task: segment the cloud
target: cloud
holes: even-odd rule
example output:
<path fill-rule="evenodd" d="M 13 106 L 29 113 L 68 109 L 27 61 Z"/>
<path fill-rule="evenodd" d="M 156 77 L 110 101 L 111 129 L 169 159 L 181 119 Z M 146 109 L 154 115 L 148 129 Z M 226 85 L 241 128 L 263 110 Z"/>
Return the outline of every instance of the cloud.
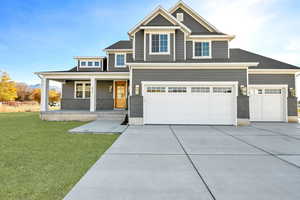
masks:
<path fill-rule="evenodd" d="M 284 2 L 277 0 L 249 0 L 245 1 L 237 0 L 211 0 L 207 1 L 203 0 L 191 0 L 186 2 L 202 16 L 224 33 L 236 35 L 236 37 L 230 44 L 230 48 L 235 47 L 242 48 L 277 59 L 296 65 L 300 65 L 300 56 L 296 53 L 300 51 L 300 37 L 294 33 L 300 32 L 299 25 L 299 18 L 300 14 L 293 13 L 293 1 Z M 290 31 L 292 26 L 294 31 Z"/>

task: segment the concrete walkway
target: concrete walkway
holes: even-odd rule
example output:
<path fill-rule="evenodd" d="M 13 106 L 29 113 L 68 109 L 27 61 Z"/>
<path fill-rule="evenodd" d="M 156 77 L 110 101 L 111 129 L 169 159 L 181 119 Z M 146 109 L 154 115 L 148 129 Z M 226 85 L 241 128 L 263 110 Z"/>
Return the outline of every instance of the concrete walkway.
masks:
<path fill-rule="evenodd" d="M 122 125 L 120 124 L 124 121 L 122 120 L 104 120 L 100 119 L 102 120 L 96 120 L 87 124 L 69 130 L 70 133 L 88 133 L 103 134 L 118 133 L 122 133 L 127 127 L 127 125 Z"/>
<path fill-rule="evenodd" d="M 97 200 L 101 199 L 110 200 L 205 200 L 213 199 L 229 200 L 263 200 L 267 199 L 278 200 L 286 199 L 293 200 L 300 199 L 299 189 L 300 185 L 300 126 L 295 124 L 260 124 L 250 127 L 210 126 L 130 126 L 94 165 L 66 196 L 64 200 Z"/>

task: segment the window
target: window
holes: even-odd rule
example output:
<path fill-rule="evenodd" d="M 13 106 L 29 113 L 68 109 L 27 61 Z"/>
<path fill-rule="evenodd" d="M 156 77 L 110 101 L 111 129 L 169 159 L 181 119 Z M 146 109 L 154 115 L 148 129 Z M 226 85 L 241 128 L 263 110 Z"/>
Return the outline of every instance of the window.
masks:
<path fill-rule="evenodd" d="M 94 66 L 98 66 L 96 67 L 100 66 L 100 62 L 96 61 L 95 63 L 94 61 Z"/>
<path fill-rule="evenodd" d="M 151 53 L 168 53 L 169 51 L 169 35 L 167 34 L 151 34 Z"/>
<path fill-rule="evenodd" d="M 115 59 L 115 66 L 118 67 L 125 67 L 125 66 L 126 60 L 125 62 L 126 57 L 124 56 L 127 54 L 116 54 Z"/>
<path fill-rule="evenodd" d="M 230 87 L 214 87 L 213 89 L 213 93 L 232 93 L 232 88 Z"/>
<path fill-rule="evenodd" d="M 265 94 L 281 94 L 281 89 L 265 89 Z"/>
<path fill-rule="evenodd" d="M 101 66 L 101 62 L 100 58 L 99 61 L 96 61 L 93 59 L 90 60 L 80 61 L 80 67 L 86 67 L 88 68 L 99 67 Z"/>
<path fill-rule="evenodd" d="M 194 57 L 202 57 L 206 58 L 210 57 L 210 42 L 194 42 Z"/>
<path fill-rule="evenodd" d="M 75 82 L 75 98 L 81 99 L 90 98 L 91 87 L 89 86 L 91 86 L 89 82 Z"/>
<path fill-rule="evenodd" d="M 176 16 L 177 20 L 181 22 L 184 20 L 184 16 L 183 13 L 177 13 Z"/>
<path fill-rule="evenodd" d="M 263 94 L 263 90 L 261 89 L 256 89 L 256 94 Z"/>
<path fill-rule="evenodd" d="M 86 66 L 86 62 L 85 61 L 81 61 L 80 66 Z"/>
<path fill-rule="evenodd" d="M 150 93 L 164 93 L 166 90 L 166 88 L 164 87 L 147 87 L 147 92 Z"/>
<path fill-rule="evenodd" d="M 191 90 L 192 93 L 209 93 L 210 92 L 210 88 L 208 87 L 192 87 Z"/>
<path fill-rule="evenodd" d="M 185 87 L 169 87 L 168 90 L 169 93 L 186 93 L 187 92 L 187 88 Z"/>

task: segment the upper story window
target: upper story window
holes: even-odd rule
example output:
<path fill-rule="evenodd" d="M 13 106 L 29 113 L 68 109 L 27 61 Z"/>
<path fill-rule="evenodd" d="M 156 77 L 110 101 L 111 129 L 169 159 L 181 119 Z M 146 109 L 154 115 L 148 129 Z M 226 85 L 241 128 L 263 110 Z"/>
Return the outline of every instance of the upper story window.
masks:
<path fill-rule="evenodd" d="M 168 54 L 169 52 L 169 34 L 151 34 L 150 49 L 150 53 L 155 54 Z"/>
<path fill-rule="evenodd" d="M 124 53 L 119 53 L 115 54 L 115 67 L 126 67 L 126 54 Z"/>
<path fill-rule="evenodd" d="M 90 94 L 91 88 L 90 82 L 80 82 L 76 81 L 75 83 L 74 98 L 79 99 L 83 99 L 90 98 Z"/>
<path fill-rule="evenodd" d="M 177 20 L 181 22 L 184 20 L 184 16 L 183 13 L 177 13 L 176 16 Z"/>
<path fill-rule="evenodd" d="M 86 62 L 85 61 L 81 61 L 80 64 L 80 66 L 86 66 Z"/>
<path fill-rule="evenodd" d="M 90 68 L 97 67 L 101 67 L 101 61 L 97 61 L 89 60 L 87 61 L 80 61 L 80 67 L 86 67 Z"/>
<path fill-rule="evenodd" d="M 211 46 L 209 41 L 201 42 L 197 42 L 195 41 L 193 46 L 194 58 L 211 58 Z"/>

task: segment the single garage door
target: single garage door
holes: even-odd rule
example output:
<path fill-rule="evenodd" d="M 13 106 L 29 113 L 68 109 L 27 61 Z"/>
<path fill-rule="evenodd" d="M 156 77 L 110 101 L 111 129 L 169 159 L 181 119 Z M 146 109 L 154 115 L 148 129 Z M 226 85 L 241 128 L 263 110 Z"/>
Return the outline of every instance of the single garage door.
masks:
<path fill-rule="evenodd" d="M 210 85 L 196 84 L 191 85 L 180 82 L 180 83 L 170 85 L 166 84 L 155 85 L 147 84 L 143 85 L 144 107 L 144 123 L 147 124 L 222 124 L 231 125 L 236 124 L 236 95 L 235 86 L 231 85 L 218 85 L 214 86 Z"/>
<path fill-rule="evenodd" d="M 249 100 L 250 106 L 250 120 L 253 121 L 285 121 L 286 119 L 286 111 L 287 107 L 286 94 L 286 88 L 273 86 L 271 87 L 251 87 L 250 85 L 250 96 Z"/>

